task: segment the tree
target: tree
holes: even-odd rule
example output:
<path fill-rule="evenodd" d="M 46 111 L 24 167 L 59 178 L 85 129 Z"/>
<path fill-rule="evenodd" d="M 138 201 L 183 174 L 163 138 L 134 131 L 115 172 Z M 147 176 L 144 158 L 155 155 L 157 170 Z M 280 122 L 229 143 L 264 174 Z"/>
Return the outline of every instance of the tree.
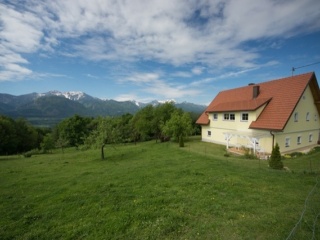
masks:
<path fill-rule="evenodd" d="M 15 126 L 16 130 L 17 138 L 18 142 L 17 143 L 17 151 L 21 153 L 25 152 L 38 147 L 38 133 L 35 128 L 28 123 L 25 119 L 19 118 L 21 119 L 16 120 Z"/>
<path fill-rule="evenodd" d="M 0 116 L 0 154 L 12 154 L 17 152 L 17 145 L 18 141 L 16 133 L 15 122 L 11 118 L 3 116 Z"/>
<path fill-rule="evenodd" d="M 53 137 L 51 136 L 53 135 L 49 133 L 47 134 L 43 137 L 43 140 L 41 144 L 41 147 L 44 153 L 45 152 L 52 150 L 55 146 L 55 143 Z"/>
<path fill-rule="evenodd" d="M 133 115 L 129 113 L 128 113 L 114 119 L 115 121 L 114 125 L 118 128 L 119 134 L 120 137 L 121 135 L 121 142 L 125 143 L 130 142 L 134 140 L 132 136 L 132 129 L 130 123 L 130 122 L 133 117 Z"/>
<path fill-rule="evenodd" d="M 180 147 L 184 147 L 184 137 L 185 137 L 191 134 L 192 130 L 192 121 L 190 116 L 188 113 L 184 113 L 180 110 L 176 110 L 171 116 L 170 120 L 167 121 L 163 128 L 163 133 L 169 136 L 171 136 L 177 139 Z"/>
<path fill-rule="evenodd" d="M 57 139 L 61 138 L 66 140 L 69 142 L 70 146 L 74 146 L 77 147 L 82 144 L 84 143 L 84 139 L 89 135 L 89 130 L 88 126 L 89 126 L 92 120 L 92 119 L 86 117 L 82 117 L 78 115 L 73 115 L 75 116 L 66 119 L 57 125 L 58 135 Z"/>
<path fill-rule="evenodd" d="M 137 112 L 131 120 L 131 124 L 135 139 L 139 138 L 143 140 L 148 140 L 154 137 L 154 133 L 155 129 L 154 124 L 153 118 L 154 120 L 154 108 L 152 105 L 148 105 Z"/>
<path fill-rule="evenodd" d="M 283 164 L 281 160 L 281 158 L 280 149 L 278 144 L 277 142 L 274 148 L 273 148 L 271 156 L 269 162 L 269 166 L 274 169 L 283 169 Z"/>
<path fill-rule="evenodd" d="M 86 144 L 91 146 L 100 147 L 101 151 L 101 160 L 105 159 L 104 148 L 106 144 L 112 144 L 116 143 L 121 142 L 122 138 L 121 133 L 117 124 L 117 119 L 115 118 L 108 117 L 102 118 L 101 116 L 98 120 L 97 129 L 93 131 L 90 135 L 86 140 Z"/>
<path fill-rule="evenodd" d="M 58 138 L 56 142 L 56 146 L 59 148 L 61 148 L 62 152 L 63 154 L 64 152 L 64 148 L 68 146 L 69 145 L 69 141 L 65 138 L 62 136 Z"/>
<path fill-rule="evenodd" d="M 166 102 L 166 103 L 158 105 L 158 106 L 154 108 L 153 120 L 152 124 L 153 128 L 153 132 L 157 141 L 158 140 L 163 141 L 166 137 L 163 133 L 162 128 L 171 117 L 172 113 L 177 110 L 173 102 Z"/>

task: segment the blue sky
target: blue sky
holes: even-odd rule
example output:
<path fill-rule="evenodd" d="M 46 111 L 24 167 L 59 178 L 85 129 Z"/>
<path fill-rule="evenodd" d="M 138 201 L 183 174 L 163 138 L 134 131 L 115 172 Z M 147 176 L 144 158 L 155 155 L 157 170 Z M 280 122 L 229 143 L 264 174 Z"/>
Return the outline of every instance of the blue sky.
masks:
<path fill-rule="evenodd" d="M 0 0 L 0 92 L 18 95 L 34 92 L 43 93 L 51 90 L 68 91 L 82 91 L 95 97 L 119 100 L 135 100 L 144 102 L 173 99 L 179 102 L 186 101 L 201 104 L 208 104 L 218 92 L 227 89 L 284 77 L 290 76 L 292 67 L 298 67 L 312 64 L 314 65 L 297 69 L 294 74 L 314 71 L 320 80 L 320 0 L 293 0 L 289 1 L 253 0 L 200 0 L 196 1 L 178 0 L 136 0 L 124 1 L 92 0 L 88 1 L 80 0 L 30 0 L 12 1 Z"/>

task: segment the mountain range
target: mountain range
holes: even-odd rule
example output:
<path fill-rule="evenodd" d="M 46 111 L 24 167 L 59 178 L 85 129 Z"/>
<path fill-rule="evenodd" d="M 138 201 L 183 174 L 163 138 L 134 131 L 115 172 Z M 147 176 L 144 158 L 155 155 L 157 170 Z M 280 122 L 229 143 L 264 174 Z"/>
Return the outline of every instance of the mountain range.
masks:
<path fill-rule="evenodd" d="M 83 116 L 89 116 L 93 117 L 100 116 L 120 116 L 127 113 L 134 114 L 142 108 L 150 104 L 154 106 L 161 104 L 166 101 L 161 101 L 155 100 L 148 103 L 143 103 L 135 101 L 127 101 L 103 100 L 89 95 L 83 92 L 77 92 L 73 91 L 69 92 L 50 91 L 46 93 L 33 93 L 16 96 L 8 94 L 0 93 L 0 115 L 5 115 L 13 118 L 17 118 L 21 117 L 27 119 L 32 124 L 38 126 L 52 126 L 65 118 L 70 117 L 76 114 Z M 177 103 L 173 101 L 176 107 L 183 109 L 185 111 L 201 114 L 207 106 L 187 102 Z"/>

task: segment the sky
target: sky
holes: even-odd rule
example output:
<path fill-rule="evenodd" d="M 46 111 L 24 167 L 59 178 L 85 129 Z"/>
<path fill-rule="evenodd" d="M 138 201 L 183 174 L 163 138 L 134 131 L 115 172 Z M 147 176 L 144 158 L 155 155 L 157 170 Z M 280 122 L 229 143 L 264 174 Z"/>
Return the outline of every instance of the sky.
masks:
<path fill-rule="evenodd" d="M 104 99 L 114 99 L 119 101 L 132 100 L 147 102 L 154 100 L 174 100 L 178 102 L 185 101 L 205 105 L 209 104 L 218 92 L 228 89 L 285 77 L 292 75 L 292 68 L 296 67 L 294 75 L 313 71 L 320 80 L 320 0 L 156 0 L 54 0 L 0 0 L 0 93 L 19 95 L 35 92 L 44 93 L 53 90 L 64 91 L 82 91 L 92 96 Z"/>

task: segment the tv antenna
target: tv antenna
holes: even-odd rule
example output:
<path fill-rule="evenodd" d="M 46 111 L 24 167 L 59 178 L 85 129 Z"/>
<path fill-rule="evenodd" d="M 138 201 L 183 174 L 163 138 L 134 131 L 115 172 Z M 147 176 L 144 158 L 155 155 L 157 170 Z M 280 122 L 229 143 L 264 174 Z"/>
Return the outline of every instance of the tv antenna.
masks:
<path fill-rule="evenodd" d="M 292 77 L 293 75 L 295 70 L 298 69 L 310 66 L 315 65 L 320 63 L 320 61 L 313 63 L 301 66 L 297 67 L 292 67 Z"/>

